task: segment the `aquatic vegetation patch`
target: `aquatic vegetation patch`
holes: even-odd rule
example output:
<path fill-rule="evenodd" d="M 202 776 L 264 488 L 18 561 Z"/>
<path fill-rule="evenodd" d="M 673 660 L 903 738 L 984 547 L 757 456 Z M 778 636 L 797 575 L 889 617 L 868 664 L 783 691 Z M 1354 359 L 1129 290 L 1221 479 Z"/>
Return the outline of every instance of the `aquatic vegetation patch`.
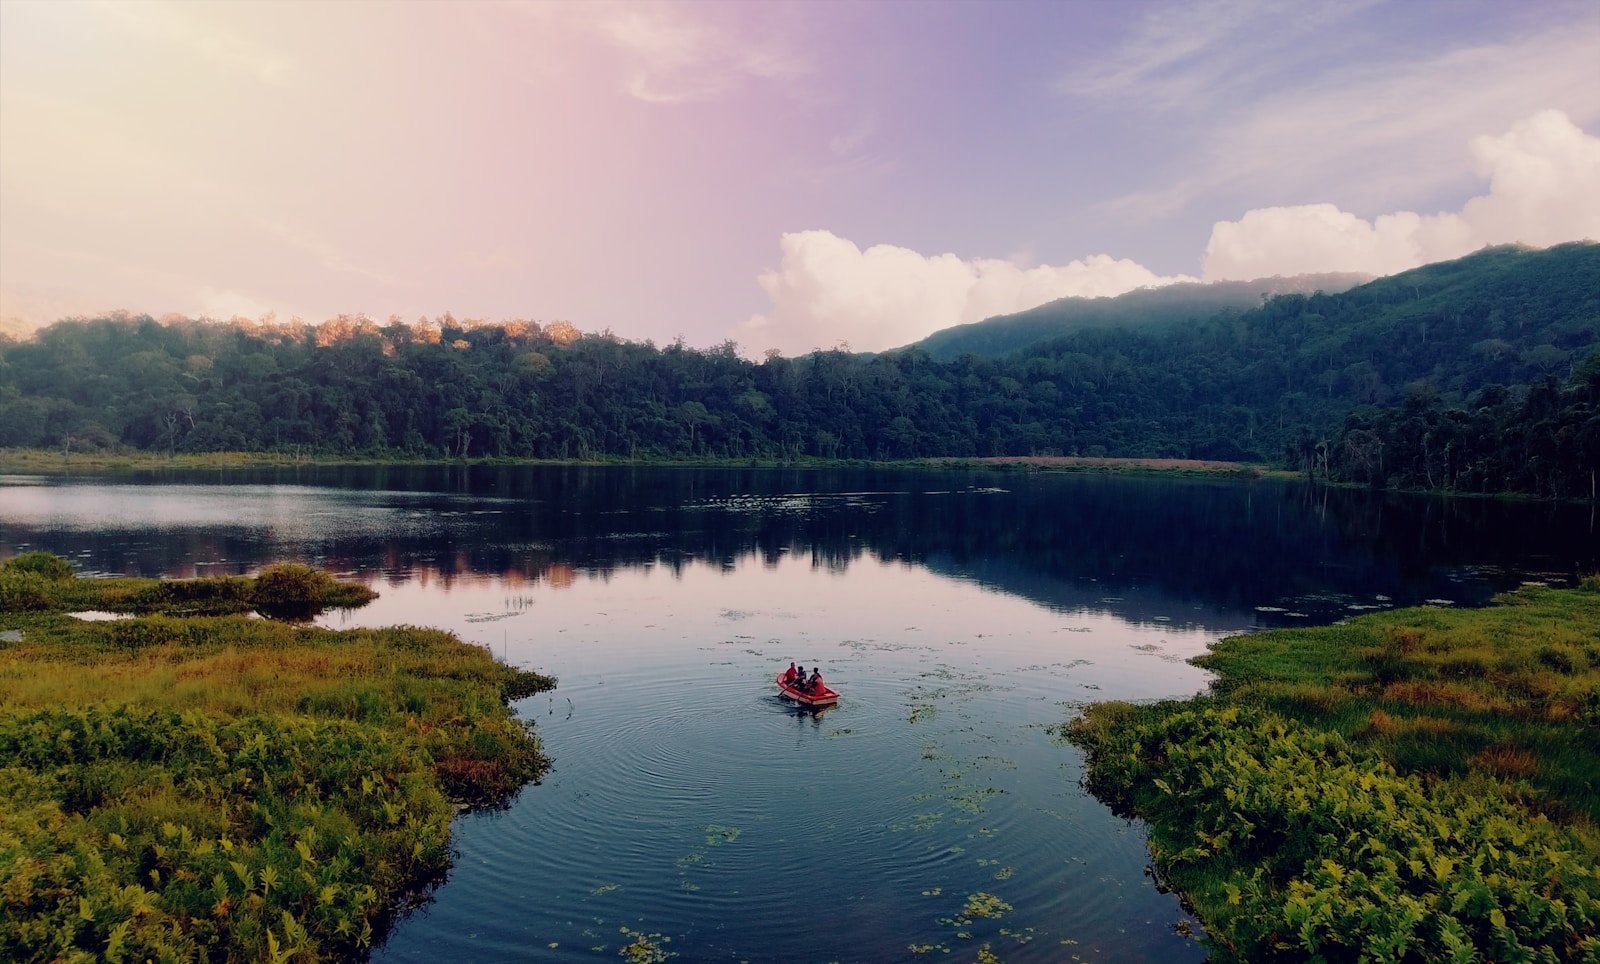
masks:
<path fill-rule="evenodd" d="M 1145 706 L 1111 703 L 1092 707 L 1070 727 L 1070 738 L 1089 751 L 1089 788 L 1118 809 L 1149 821 L 1152 853 L 1163 876 L 1194 906 L 1217 957 L 1237 960 L 1319 958 L 1585 960 L 1600 957 L 1600 840 L 1593 823 L 1600 786 L 1600 735 L 1588 699 L 1600 700 L 1600 580 L 1590 576 L 1575 590 L 1528 587 L 1481 611 L 1428 608 L 1386 612 L 1319 629 L 1280 631 L 1224 640 L 1198 662 L 1220 673 L 1210 696 Z"/>
<path fill-rule="evenodd" d="M 659 964 L 679 955 L 668 950 L 663 946 L 671 942 L 671 937 L 656 933 L 645 933 L 631 930 L 622 926 L 619 931 L 625 936 L 630 936 L 634 939 L 619 950 L 618 954 L 631 964 Z"/>
<path fill-rule="evenodd" d="M 950 785 L 946 787 L 948 803 L 955 809 L 974 816 L 984 813 L 986 802 L 992 797 L 1005 793 L 1003 789 L 991 786 L 981 787 L 973 787 Z"/>
<path fill-rule="evenodd" d="M 501 803 L 548 765 L 529 726 L 513 718 L 506 702 L 554 684 L 548 678 L 514 669 L 448 634 L 408 628 L 338 632 L 241 617 L 151 615 L 116 623 L 80 623 L 59 609 L 107 591 L 101 580 L 58 578 L 52 611 L 0 611 L 0 627 L 25 631 L 0 653 L 0 959 L 312 959 L 354 956 L 375 943 L 394 914 L 448 868 L 450 823 L 459 805 Z M 238 603 L 254 581 L 211 580 L 156 592 L 134 585 L 142 604 L 177 612 Z M 103 581 L 124 592 L 128 581 Z"/>
<path fill-rule="evenodd" d="M 921 812 L 913 814 L 910 821 L 900 821 L 886 825 L 889 832 L 923 832 L 935 829 L 944 820 L 945 812 Z"/>
<path fill-rule="evenodd" d="M 707 847 L 715 847 L 736 841 L 742 834 L 742 829 L 735 827 L 712 824 L 705 827 L 705 841 Z"/>
<path fill-rule="evenodd" d="M 1014 909 L 1012 905 L 1002 900 L 997 896 L 988 892 L 978 892 L 968 896 L 965 904 L 960 913 L 959 923 L 968 924 L 974 919 L 997 919 L 1003 917 Z"/>

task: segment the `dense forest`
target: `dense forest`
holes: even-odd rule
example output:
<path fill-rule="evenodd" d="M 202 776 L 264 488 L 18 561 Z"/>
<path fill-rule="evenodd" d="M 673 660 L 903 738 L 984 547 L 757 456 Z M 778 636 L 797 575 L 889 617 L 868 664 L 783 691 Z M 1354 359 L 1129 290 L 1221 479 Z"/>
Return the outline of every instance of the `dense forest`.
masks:
<path fill-rule="evenodd" d="M 999 358 L 969 354 L 943 362 L 916 348 L 868 357 L 837 350 L 748 362 L 731 342 L 704 350 L 581 333 L 568 323 L 367 320 L 344 317 L 319 325 L 197 321 L 126 316 L 60 322 L 22 341 L 0 337 L 0 446 L 168 451 L 266 450 L 408 456 L 882 458 L 1051 454 L 1248 459 L 1290 463 L 1340 480 L 1587 497 L 1600 454 L 1594 352 L 1600 340 L 1600 244 L 1571 244 L 1540 251 L 1499 248 L 1376 281 L 1338 294 L 1281 295 L 1258 307 L 1171 326 L 1090 328 Z"/>
<path fill-rule="evenodd" d="M 1350 273 L 1325 273 L 1240 281 L 1225 281 L 1209 283 L 1186 282 L 1151 288 L 1137 289 L 1118 296 L 1094 298 L 1066 297 L 1026 310 L 940 330 L 907 347 L 922 349 L 936 360 L 949 361 L 967 353 L 991 356 L 1008 355 L 1084 329 L 1111 327 L 1155 329 L 1200 321 L 1226 310 L 1241 311 L 1258 307 L 1274 296 L 1286 294 L 1339 293 L 1371 280 L 1373 276 Z"/>

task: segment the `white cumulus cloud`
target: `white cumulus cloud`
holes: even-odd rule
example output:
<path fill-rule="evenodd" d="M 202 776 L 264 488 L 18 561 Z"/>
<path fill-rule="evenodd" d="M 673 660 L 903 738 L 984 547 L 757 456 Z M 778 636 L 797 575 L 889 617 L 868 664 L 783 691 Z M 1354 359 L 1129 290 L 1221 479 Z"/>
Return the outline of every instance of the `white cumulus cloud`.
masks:
<path fill-rule="evenodd" d="M 1468 200 L 1459 211 L 1425 215 L 1407 211 L 1381 215 L 1370 221 L 1326 203 L 1253 209 L 1237 220 L 1215 223 L 1203 258 L 1205 280 L 1245 279 L 1323 271 L 1359 271 L 1382 275 L 1464 255 L 1489 244 L 1516 243 L 1545 246 L 1571 240 L 1600 239 L 1600 138 L 1588 135 L 1559 110 L 1545 110 L 1517 123 L 1501 137 L 1476 137 L 1470 145 L 1478 173 L 1489 180 L 1488 193 Z"/>
<path fill-rule="evenodd" d="M 1100 254 L 1058 265 L 1024 266 L 1004 259 L 963 259 L 953 254 L 928 255 L 906 248 L 882 243 L 865 249 L 824 229 L 783 234 L 781 266 L 760 276 L 759 281 L 773 303 L 770 312 L 749 319 L 736 334 L 741 342 L 755 351 L 774 347 L 790 355 L 847 342 L 855 350 L 881 350 L 907 344 L 940 329 L 1025 309 L 1067 296 L 1102 297 L 1193 278 L 1160 276 L 1136 262 Z"/>

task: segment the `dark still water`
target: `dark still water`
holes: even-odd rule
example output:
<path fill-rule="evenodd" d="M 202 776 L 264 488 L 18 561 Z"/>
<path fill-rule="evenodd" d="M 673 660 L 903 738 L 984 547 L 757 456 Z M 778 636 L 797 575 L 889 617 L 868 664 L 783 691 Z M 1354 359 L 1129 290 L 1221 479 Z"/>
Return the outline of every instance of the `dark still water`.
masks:
<path fill-rule="evenodd" d="M 375 956 L 389 961 L 606 960 L 642 931 L 685 960 L 875 961 L 914 958 L 913 948 L 970 961 L 985 944 L 1004 961 L 1202 959 L 1201 946 L 1178 932 L 1184 911 L 1150 881 L 1141 828 L 1116 818 L 1080 790 L 1081 756 L 1050 733 L 1086 701 L 1192 695 L 1206 676 L 1184 662 L 1221 635 L 1267 626 L 1324 623 L 1378 607 L 1424 603 L 1474 605 L 1527 579 L 1563 583 L 1600 567 L 1600 540 L 1589 508 L 1386 497 L 1278 484 L 1012 473 L 552 468 L 356 468 L 79 479 L 0 478 L 0 556 L 42 547 L 74 559 L 86 572 L 185 575 L 248 572 L 271 560 L 301 558 L 371 582 L 382 596 L 367 609 L 326 618 L 333 626 L 411 623 L 448 628 L 508 659 L 560 676 L 560 688 L 519 705 L 536 722 L 556 768 L 504 811 L 460 818 L 457 867 L 428 904 L 402 921 Z M 828 712 L 803 713 L 777 699 L 770 678 L 791 660 L 820 666 L 843 701 Z M 962 918 L 974 895 L 998 898 L 998 916 Z"/>

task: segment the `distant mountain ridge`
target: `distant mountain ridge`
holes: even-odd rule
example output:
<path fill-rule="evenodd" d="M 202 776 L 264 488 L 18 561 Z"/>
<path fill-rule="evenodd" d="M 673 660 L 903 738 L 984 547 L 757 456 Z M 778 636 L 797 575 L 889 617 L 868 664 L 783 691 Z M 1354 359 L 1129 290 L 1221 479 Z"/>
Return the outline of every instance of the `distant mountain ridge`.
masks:
<path fill-rule="evenodd" d="M 1135 290 L 1118 296 L 1094 298 L 1065 297 L 1028 310 L 940 330 L 911 345 L 938 360 L 952 360 L 968 353 L 990 357 L 1004 356 L 1083 329 L 1102 327 L 1155 328 L 1180 322 L 1207 319 L 1224 310 L 1243 311 L 1259 307 L 1272 297 L 1285 294 L 1340 293 L 1373 280 L 1373 275 L 1349 272 L 1304 274 L 1288 277 L 1278 276 L 1247 281 L 1189 282 Z"/>

